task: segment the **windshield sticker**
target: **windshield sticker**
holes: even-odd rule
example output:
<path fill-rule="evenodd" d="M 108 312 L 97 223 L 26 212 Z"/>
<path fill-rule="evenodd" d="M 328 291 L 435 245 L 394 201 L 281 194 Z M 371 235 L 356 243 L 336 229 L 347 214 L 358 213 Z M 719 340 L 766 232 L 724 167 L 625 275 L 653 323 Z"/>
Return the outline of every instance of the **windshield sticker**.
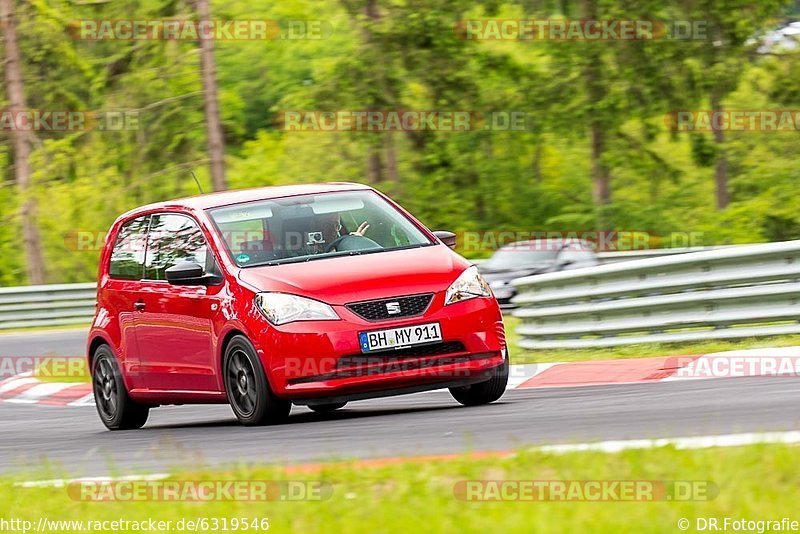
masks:
<path fill-rule="evenodd" d="M 236 258 L 237 263 L 243 264 L 244 263 L 248 263 L 251 259 L 249 255 L 242 253 L 243 254 L 239 254 Z"/>

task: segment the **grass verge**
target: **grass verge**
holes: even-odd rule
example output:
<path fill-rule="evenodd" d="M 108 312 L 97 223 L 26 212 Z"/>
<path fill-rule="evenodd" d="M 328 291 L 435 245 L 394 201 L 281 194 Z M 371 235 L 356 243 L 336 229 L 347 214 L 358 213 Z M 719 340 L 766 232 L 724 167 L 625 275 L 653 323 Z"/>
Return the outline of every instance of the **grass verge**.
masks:
<path fill-rule="evenodd" d="M 330 498 L 322 501 L 264 502 L 84 502 L 69 497 L 66 488 L 14 488 L 12 478 L 0 479 L 0 518 L 19 518 L 37 523 L 40 517 L 56 520 L 106 521 L 120 519 L 133 521 L 197 519 L 268 518 L 270 532 L 585 532 L 678 532 L 678 520 L 688 519 L 694 532 L 697 518 L 772 520 L 796 516 L 800 484 L 800 471 L 796 470 L 797 447 L 786 445 L 760 445 L 744 447 L 677 450 L 671 447 L 615 453 L 583 452 L 555 454 L 526 450 L 508 458 L 493 458 L 463 455 L 441 461 L 413 460 L 376 467 L 345 463 L 325 464 L 317 471 L 288 471 L 282 467 L 243 467 L 220 471 L 197 470 L 172 476 L 178 480 L 285 480 L 324 481 L 333 485 Z M 466 502 L 453 495 L 457 482 L 477 480 L 630 481 L 705 481 L 719 489 L 714 499 L 617 502 Z M 81 532 L 77 525 L 60 525 L 59 532 Z"/>
<path fill-rule="evenodd" d="M 62 331 L 88 330 L 90 326 L 90 322 L 82 323 L 62 325 L 46 326 L 36 326 L 15 328 L 0 330 L 0 340 L 2 340 L 2 336 L 9 335 L 45 333 L 57 332 Z"/>

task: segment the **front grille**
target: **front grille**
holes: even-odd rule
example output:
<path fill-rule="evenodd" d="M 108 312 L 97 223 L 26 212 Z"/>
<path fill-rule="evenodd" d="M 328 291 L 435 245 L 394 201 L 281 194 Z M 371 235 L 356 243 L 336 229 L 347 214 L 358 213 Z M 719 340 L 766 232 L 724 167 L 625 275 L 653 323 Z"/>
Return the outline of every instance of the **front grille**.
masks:
<path fill-rule="evenodd" d="M 454 341 L 425 345 L 416 346 L 367 354 L 356 354 L 344 356 L 338 359 L 335 367 L 329 372 L 313 376 L 301 377 L 289 380 L 289 384 L 296 384 L 343 378 L 375 376 L 392 372 L 422 369 L 468 361 L 477 356 L 465 354 L 466 348 L 461 342 Z"/>
<path fill-rule="evenodd" d="M 347 304 L 346 307 L 353 312 L 367 321 L 379 321 L 391 319 L 417 316 L 423 314 L 429 306 L 434 294 L 422 294 L 420 295 L 415 295 L 366 301 Z"/>

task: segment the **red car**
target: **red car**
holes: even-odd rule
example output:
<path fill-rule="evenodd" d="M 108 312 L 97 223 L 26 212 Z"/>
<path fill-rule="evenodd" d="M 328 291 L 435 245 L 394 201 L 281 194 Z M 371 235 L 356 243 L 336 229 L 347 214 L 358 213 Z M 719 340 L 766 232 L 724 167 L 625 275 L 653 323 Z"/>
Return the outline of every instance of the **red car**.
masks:
<path fill-rule="evenodd" d="M 229 403 L 241 424 L 254 425 L 279 422 L 288 416 L 292 404 L 306 405 L 316 411 L 332 411 L 353 400 L 448 388 L 458 402 L 469 406 L 495 401 L 505 392 L 509 366 L 501 313 L 491 290 L 473 265 L 451 250 L 455 243 L 454 233 L 431 231 L 387 197 L 367 186 L 345 183 L 275 187 L 217 193 L 145 206 L 122 215 L 112 226 L 100 262 L 96 313 L 86 346 L 97 408 L 103 423 L 110 429 L 140 428 L 145 424 L 151 408 L 166 404 Z"/>

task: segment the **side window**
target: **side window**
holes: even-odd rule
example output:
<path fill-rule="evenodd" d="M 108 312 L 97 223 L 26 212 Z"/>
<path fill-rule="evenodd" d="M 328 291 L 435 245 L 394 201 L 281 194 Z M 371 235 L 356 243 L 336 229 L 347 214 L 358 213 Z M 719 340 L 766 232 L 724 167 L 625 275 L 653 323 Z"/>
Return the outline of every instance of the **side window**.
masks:
<path fill-rule="evenodd" d="M 112 252 L 109 265 L 109 275 L 114 278 L 134 280 L 140 280 L 143 274 L 144 260 L 146 244 L 146 238 L 149 216 L 145 216 L 126 222 L 119 230 Z"/>
<path fill-rule="evenodd" d="M 176 264 L 186 262 L 197 263 L 209 270 L 207 261 L 211 260 L 204 235 L 194 220 L 186 216 L 174 214 L 160 214 L 152 216 L 148 238 L 148 244 L 145 262 L 145 280 L 166 280 L 165 271 Z"/>

